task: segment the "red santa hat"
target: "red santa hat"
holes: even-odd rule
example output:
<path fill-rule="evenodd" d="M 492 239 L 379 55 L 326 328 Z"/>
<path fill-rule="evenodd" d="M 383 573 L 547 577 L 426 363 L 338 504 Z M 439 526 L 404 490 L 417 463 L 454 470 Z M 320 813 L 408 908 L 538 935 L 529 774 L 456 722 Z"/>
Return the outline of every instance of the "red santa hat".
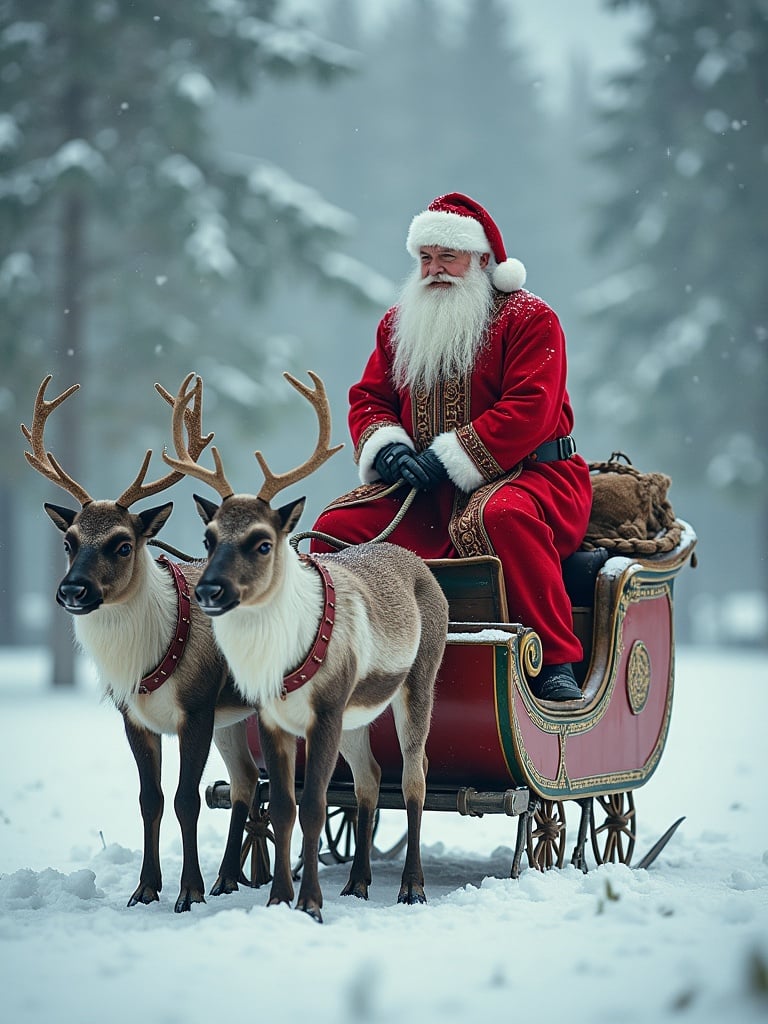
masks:
<path fill-rule="evenodd" d="M 522 288 L 526 279 L 526 270 L 520 259 L 507 259 L 501 232 L 486 210 L 478 203 L 462 193 L 450 193 L 436 198 L 427 209 L 414 217 L 410 225 L 405 246 L 412 256 L 417 257 L 422 246 L 438 245 L 457 250 L 490 254 L 495 262 L 491 276 L 493 285 L 502 292 L 513 292 Z"/>

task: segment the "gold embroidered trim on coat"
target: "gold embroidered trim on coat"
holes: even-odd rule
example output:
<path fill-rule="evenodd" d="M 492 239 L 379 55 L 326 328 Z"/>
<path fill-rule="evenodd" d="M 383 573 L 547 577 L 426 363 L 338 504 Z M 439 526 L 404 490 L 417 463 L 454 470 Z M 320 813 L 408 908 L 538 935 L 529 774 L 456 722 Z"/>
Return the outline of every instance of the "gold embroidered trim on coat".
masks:
<path fill-rule="evenodd" d="M 489 482 L 496 479 L 505 472 L 482 441 L 471 423 L 458 428 L 456 432 L 459 442 L 478 470 Z"/>
<path fill-rule="evenodd" d="M 363 447 L 375 432 L 385 426 L 401 426 L 400 421 L 385 419 L 372 422 L 362 433 L 355 448 L 354 455 L 354 463 L 359 464 L 360 459 Z"/>
<path fill-rule="evenodd" d="M 470 412 L 471 388 L 471 373 L 467 373 L 460 378 L 450 378 L 444 381 L 438 381 L 430 390 L 421 384 L 412 390 L 412 414 L 416 447 L 419 452 L 428 447 L 437 435 L 460 427 L 468 423 Z"/>
<path fill-rule="evenodd" d="M 480 487 L 469 494 L 456 490 L 453 508 L 448 528 L 450 538 L 460 557 L 470 557 L 485 554 L 497 555 L 484 525 L 483 511 L 488 501 L 504 484 L 516 480 L 522 470 L 522 463 L 518 463 L 512 470 L 501 478 Z"/>

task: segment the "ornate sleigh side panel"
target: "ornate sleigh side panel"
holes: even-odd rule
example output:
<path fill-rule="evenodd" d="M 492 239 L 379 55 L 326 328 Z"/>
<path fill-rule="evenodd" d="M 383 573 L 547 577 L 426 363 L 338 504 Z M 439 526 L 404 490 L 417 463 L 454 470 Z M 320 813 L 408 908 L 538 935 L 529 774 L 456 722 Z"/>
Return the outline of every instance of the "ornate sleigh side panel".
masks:
<path fill-rule="evenodd" d="M 690 557 L 697 538 L 687 526 L 680 544 L 673 552 L 644 559 L 606 556 L 595 574 L 592 605 L 574 605 L 574 619 L 585 649 L 585 659 L 577 670 L 587 700 L 562 704 L 535 701 L 525 681 L 541 664 L 541 646 L 538 636 L 524 625 L 483 618 L 504 593 L 494 558 L 432 563 L 451 603 L 452 617 L 444 659 L 438 678 L 434 713 L 427 749 L 429 761 L 428 789 L 454 791 L 466 786 L 481 791 L 525 787 L 548 799 L 575 799 L 639 787 L 654 772 L 664 748 L 671 714 L 674 677 L 673 582 Z M 383 768 L 382 788 L 399 785 L 399 752 L 391 718 L 385 714 L 372 729 L 372 749 Z M 482 621 L 456 621 L 453 616 L 468 609 L 479 612 Z M 338 780 L 348 777 L 340 764 Z"/>
<path fill-rule="evenodd" d="M 650 777 L 660 760 L 668 733 L 674 686 L 673 586 L 675 577 L 691 557 L 697 538 L 685 523 L 681 543 L 671 552 L 646 558 L 602 555 L 588 559 L 587 572 L 568 584 L 574 595 L 574 622 L 586 655 L 576 670 L 587 700 L 562 704 L 535 701 L 525 680 L 538 671 L 542 652 L 538 634 L 521 624 L 504 622 L 504 590 L 499 561 L 491 557 L 430 563 L 451 603 L 451 620 L 444 659 L 438 676 L 434 712 L 426 751 L 429 761 L 427 809 L 456 809 L 460 791 L 492 795 L 524 788 L 548 800 L 576 799 L 638 788 Z M 381 807 L 400 807 L 401 758 L 390 711 L 384 713 L 371 729 L 371 747 L 382 768 Z M 349 771 L 340 759 L 329 790 L 329 803 L 354 804 Z M 251 747 L 260 761 L 257 728 L 251 723 Z M 302 784 L 302 757 L 297 765 L 297 786 Z"/>

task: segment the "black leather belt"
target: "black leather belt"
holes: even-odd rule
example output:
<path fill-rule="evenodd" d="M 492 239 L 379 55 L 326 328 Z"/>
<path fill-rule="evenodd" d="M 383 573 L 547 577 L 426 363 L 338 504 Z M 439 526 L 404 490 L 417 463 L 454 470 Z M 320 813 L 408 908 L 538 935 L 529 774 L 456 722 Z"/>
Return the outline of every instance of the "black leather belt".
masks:
<path fill-rule="evenodd" d="M 566 460 L 572 457 L 576 452 L 576 444 L 572 435 L 568 435 L 545 443 L 537 447 L 527 458 L 532 461 L 546 463 L 561 460 Z"/>

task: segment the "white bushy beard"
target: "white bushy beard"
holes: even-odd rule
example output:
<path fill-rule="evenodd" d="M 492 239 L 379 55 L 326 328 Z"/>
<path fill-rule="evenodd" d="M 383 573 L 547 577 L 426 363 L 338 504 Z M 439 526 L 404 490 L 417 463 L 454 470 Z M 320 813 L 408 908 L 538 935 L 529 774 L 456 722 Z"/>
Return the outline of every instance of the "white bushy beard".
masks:
<path fill-rule="evenodd" d="M 395 316 L 392 338 L 394 355 L 393 377 L 396 387 L 433 386 L 438 380 L 461 376 L 471 369 L 484 340 L 493 302 L 493 291 L 490 276 L 480 267 L 479 256 L 473 254 L 471 263 L 464 277 L 452 277 L 444 273 L 421 279 L 419 266 L 404 283 Z M 430 284 L 437 281 L 450 282 L 450 288 L 429 288 Z"/>

